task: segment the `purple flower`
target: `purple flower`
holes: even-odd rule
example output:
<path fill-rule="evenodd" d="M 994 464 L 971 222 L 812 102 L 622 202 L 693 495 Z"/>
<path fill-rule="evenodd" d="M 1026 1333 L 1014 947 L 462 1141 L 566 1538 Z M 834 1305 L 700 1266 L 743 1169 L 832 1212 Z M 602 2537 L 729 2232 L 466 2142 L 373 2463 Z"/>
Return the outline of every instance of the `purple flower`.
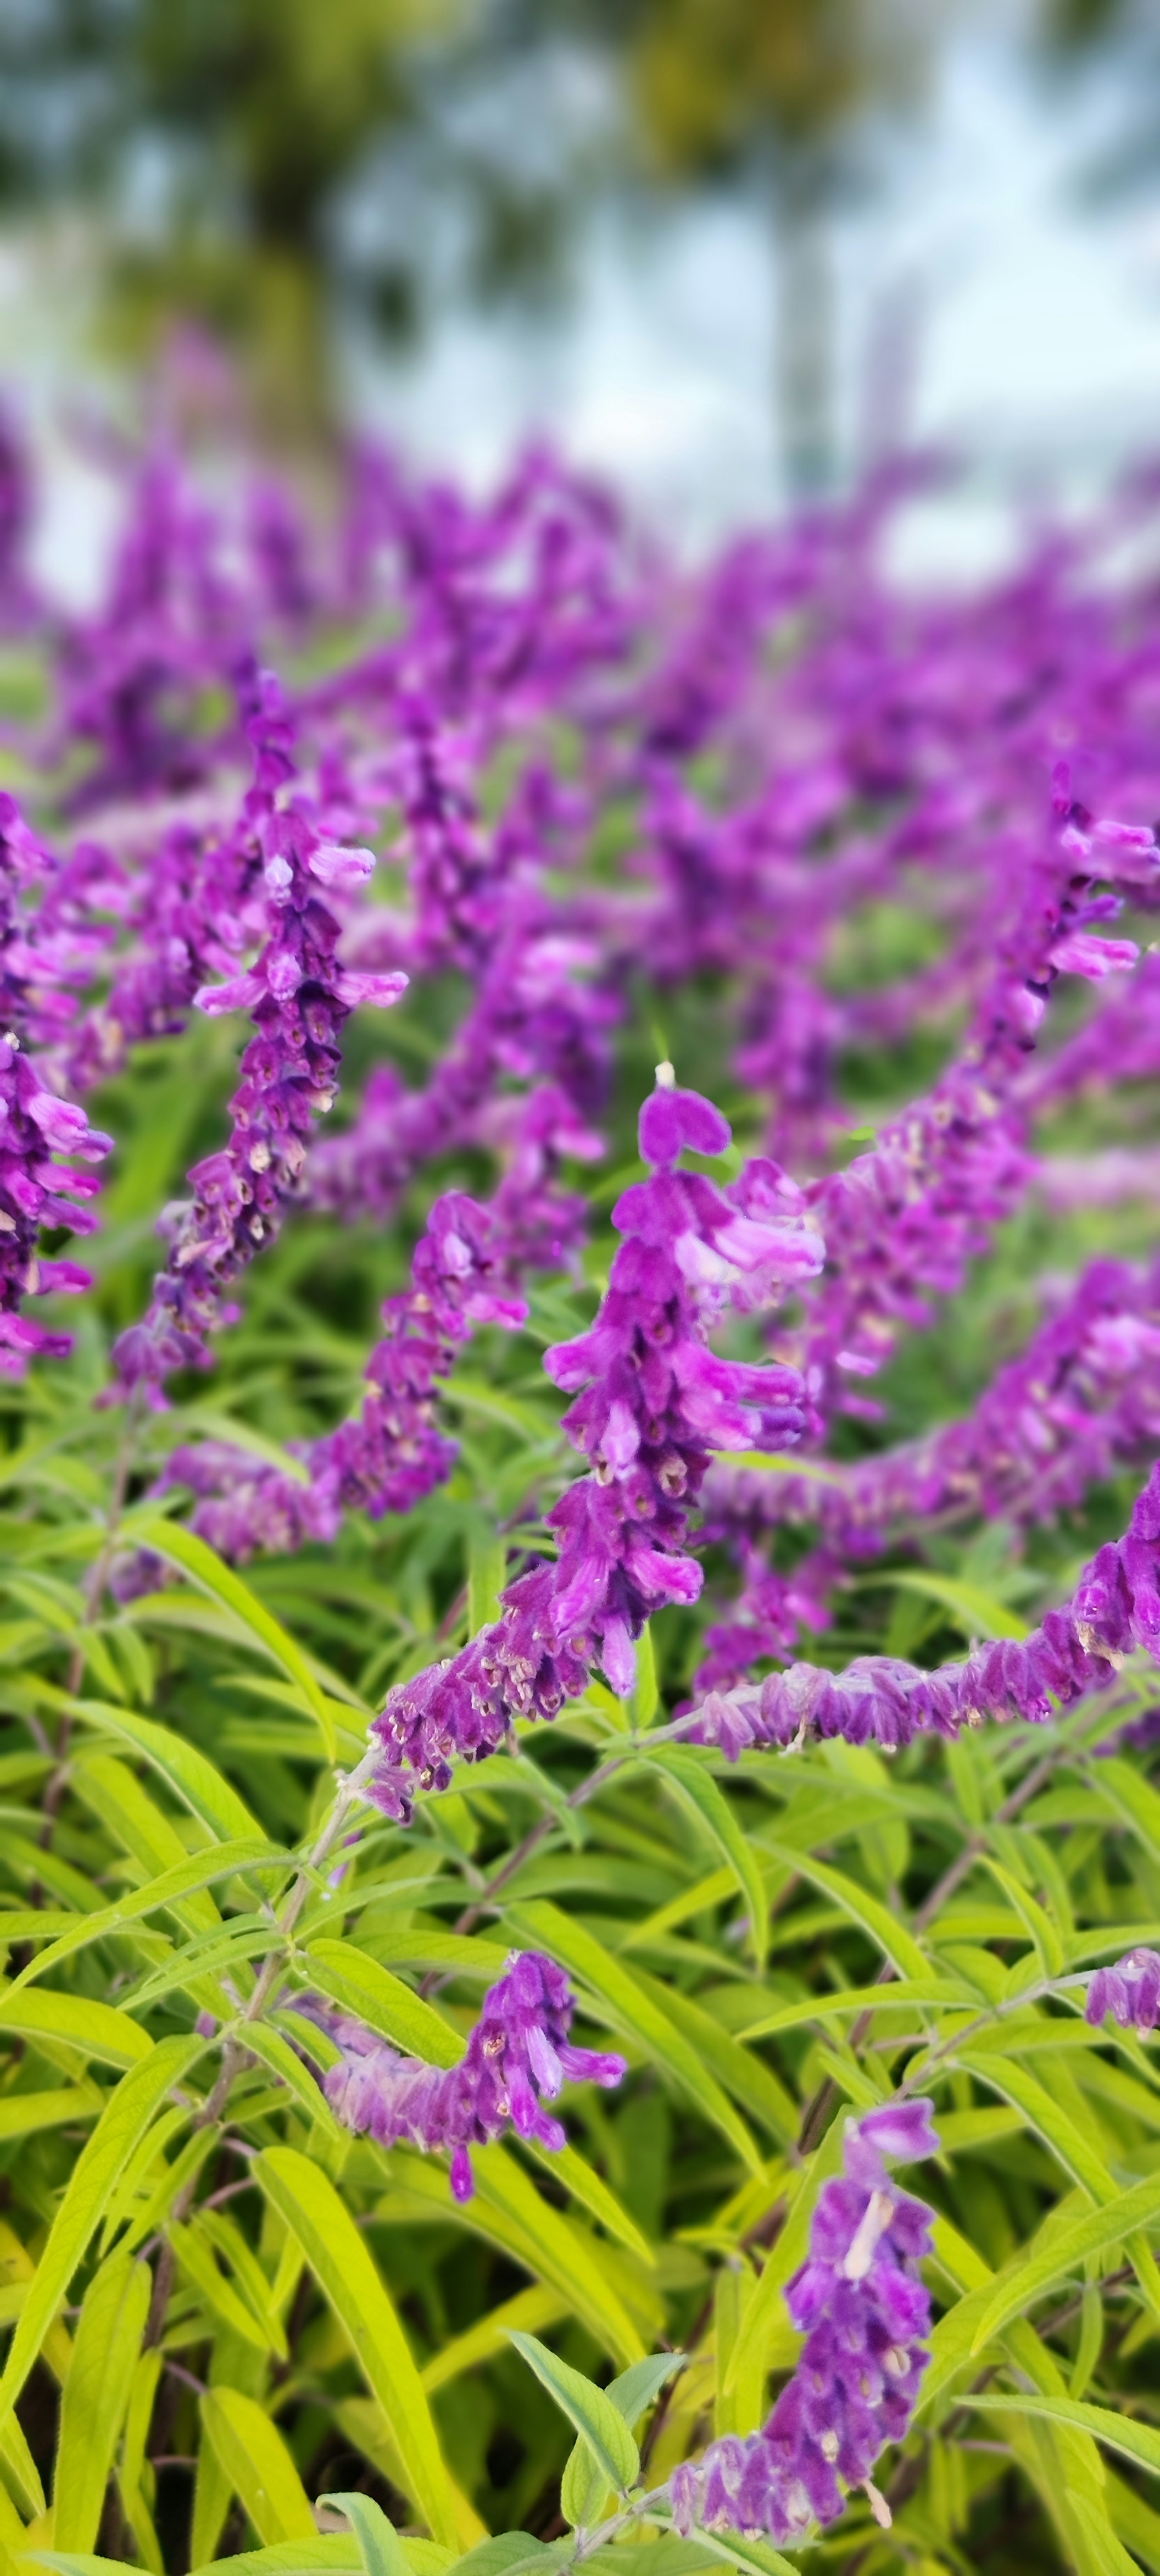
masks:
<path fill-rule="evenodd" d="M 335 852 L 319 830 L 310 800 L 291 792 L 293 722 L 280 685 L 269 673 L 255 679 L 246 730 L 254 755 L 255 779 L 244 809 L 263 858 L 269 934 L 254 968 L 195 997 L 207 1011 L 250 1009 L 256 1028 L 242 1059 L 242 1081 L 231 1102 L 234 1122 L 229 1145 L 195 1165 L 189 1176 L 196 1195 L 167 1211 L 161 1223 L 172 1247 L 145 1318 L 120 1336 L 113 1354 L 122 1390 L 145 1388 L 156 1404 L 165 1377 L 180 1366 L 209 1366 L 208 1338 L 222 1317 L 226 1289 L 265 1242 L 278 1233 L 287 1205 L 299 1195 L 313 1119 L 331 1108 L 338 1085 L 340 1031 L 352 1007 L 365 999 L 386 1007 L 406 987 L 405 975 L 352 975 L 336 956 L 340 925 L 327 895 L 336 878 Z M 357 876 L 369 872 L 369 853 L 342 852 L 342 867 Z"/>
<path fill-rule="evenodd" d="M 451 2186 L 457 2201 L 469 2200 L 474 2189 L 470 2148 L 500 2137 L 510 2125 L 521 2136 L 558 2152 L 567 2142 L 563 2125 L 543 2110 L 542 2099 L 555 2100 L 565 2080 L 615 2087 L 628 2071 L 621 2056 L 575 2047 L 568 2038 L 576 2002 L 564 1972 L 543 1954 L 513 1952 L 505 1976 L 489 1990 L 461 2062 L 446 2071 L 402 2055 L 364 2025 L 312 1998 L 302 2007 L 342 2052 L 323 2080 L 326 2097 L 342 2124 L 387 2146 L 405 2138 L 425 2152 L 452 2149 Z"/>
<path fill-rule="evenodd" d="M 1119 2026 L 1147 2034 L 1156 2028 L 1160 2016 L 1160 1954 L 1146 1948 L 1134 1949 L 1112 1966 L 1098 1970 L 1091 1978 L 1085 2008 L 1085 2021 L 1098 2028 L 1109 2015 Z"/>
<path fill-rule="evenodd" d="M 333 1539 L 346 1509 L 363 1508 L 373 1517 L 408 1509 L 450 1475 L 460 1450 L 438 1425 L 438 1388 L 476 1327 L 490 1322 L 514 1330 L 526 1320 L 527 1305 L 518 1288 L 527 1269 L 556 1269 L 578 1242 L 588 1214 L 583 1199 L 559 1186 L 559 1158 L 564 1151 L 590 1158 L 602 1151 L 600 1140 L 578 1126 L 564 1097 L 543 1085 L 525 1102 L 510 1104 L 507 1170 L 489 1206 L 456 1191 L 437 1201 L 413 1258 L 411 1288 L 383 1305 L 384 1333 L 366 1365 L 370 1389 L 359 1415 L 313 1442 L 292 1445 L 301 1473 L 286 1470 L 241 1447 L 213 1441 L 176 1448 L 154 1490 L 160 1494 L 183 1484 L 199 1498 L 190 1525 L 230 1561 L 243 1562 L 260 1550 L 290 1553 L 308 1541 Z M 123 1567 L 117 1580 L 134 1580 Z"/>
<path fill-rule="evenodd" d="M 672 2479 L 673 2522 L 686 2537 L 700 2525 L 766 2535 L 779 2544 L 804 2537 L 814 2523 L 829 2524 L 843 2512 L 846 2488 L 867 2490 L 878 2519 L 889 2522 L 889 2510 L 871 2483 L 871 2474 L 884 2447 L 905 2437 L 929 2356 L 930 2301 L 918 2267 L 929 2249 L 931 2213 L 923 2202 L 898 2192 L 884 2160 L 910 2162 L 938 2152 L 929 2101 L 895 2101 L 846 2126 L 842 2178 L 824 2184 L 812 2221 L 809 2257 L 786 2287 L 791 2321 L 808 2335 L 796 2368 L 761 2431 L 748 2437 L 729 2436 L 711 2445 L 701 2462 L 679 2466 Z"/>
<path fill-rule="evenodd" d="M 394 1816 L 408 1814 L 414 1786 L 447 1787 L 454 1758 L 478 1759 L 502 1740 L 515 1716 L 550 1718 L 582 1691 L 596 1662 L 618 1694 L 632 1689 L 635 1641 L 652 1612 L 666 1602 L 692 1603 L 703 1578 L 688 1545 L 690 1516 L 713 1449 L 784 1446 L 800 1437 L 805 1420 L 797 1375 L 777 1364 L 758 1367 L 719 1359 L 707 1346 L 707 1329 L 733 1282 L 744 1299 L 758 1279 L 773 1293 L 817 1268 L 823 1251 L 791 1183 L 763 1166 L 723 1193 L 706 1179 L 674 1168 L 683 1147 L 720 1153 L 729 1140 L 728 1125 L 700 1095 L 675 1090 L 667 1067 L 641 1118 L 641 1154 L 662 1167 L 622 1193 L 612 1218 L 625 1240 L 615 1255 L 607 1293 L 591 1331 L 548 1352 L 544 1365 L 555 1384 L 576 1395 L 563 1426 L 590 1466 L 547 1516 L 560 1541 L 556 1565 L 535 1565 L 504 1592 L 505 1616 L 451 1660 L 395 1687 L 373 1729 L 384 1756 L 371 1793 Z M 777 1202 L 769 1214 L 747 1212 L 765 1198 Z"/>
<path fill-rule="evenodd" d="M 1001 1640 L 977 1647 L 966 1661 L 926 1671 L 885 1655 L 857 1657 L 839 1674 L 797 1661 L 785 1671 L 728 1691 L 711 1690 L 688 1721 L 690 1740 L 718 1744 L 731 1759 L 757 1744 L 785 1746 L 815 1736 L 899 1748 L 926 1731 L 950 1736 L 986 1718 L 1042 1723 L 1089 1692 L 1110 1686 L 1127 1652 L 1142 1646 L 1160 1662 L 1160 1472 L 1158 1466 L 1139 1497 L 1125 1538 L 1105 1545 L 1084 1571 L 1070 1605 L 1050 1612 L 1026 1640 Z"/>

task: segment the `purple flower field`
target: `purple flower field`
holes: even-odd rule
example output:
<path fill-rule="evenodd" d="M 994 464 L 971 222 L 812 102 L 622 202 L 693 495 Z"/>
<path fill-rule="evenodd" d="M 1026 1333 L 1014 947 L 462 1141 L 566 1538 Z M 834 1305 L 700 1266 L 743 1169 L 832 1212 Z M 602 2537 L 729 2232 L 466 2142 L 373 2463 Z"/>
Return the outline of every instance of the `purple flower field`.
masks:
<path fill-rule="evenodd" d="M 639 2576 L 779 2570 L 1160 2572 L 1160 1507 L 1160 632 L 1155 479 L 1139 478 L 1083 530 L 1040 529 L 1007 575 L 958 596 L 902 589 L 888 573 L 894 518 L 925 469 L 906 466 L 692 565 L 548 452 L 480 499 L 352 445 L 329 514 L 313 519 L 270 472 L 219 493 L 167 447 L 122 465 L 121 526 L 99 611 L 67 614 L 30 571 L 31 464 L 5 431 L 0 517 L 0 2330 L 0 2567 L 369 2571 L 367 2576 L 543 2576 L 586 2559 Z"/>

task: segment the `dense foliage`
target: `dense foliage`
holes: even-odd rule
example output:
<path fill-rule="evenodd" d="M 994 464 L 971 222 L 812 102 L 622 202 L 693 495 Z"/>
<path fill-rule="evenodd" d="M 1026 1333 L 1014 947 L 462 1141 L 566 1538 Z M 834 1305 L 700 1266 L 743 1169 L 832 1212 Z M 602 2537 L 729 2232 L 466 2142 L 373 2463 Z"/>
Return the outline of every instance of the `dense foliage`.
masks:
<path fill-rule="evenodd" d="M 40 598 L 25 562 L 27 471 L 11 443 L 0 498 L 4 780 L 0 822 L 0 1352 L 3 1356 L 0 2109 L 0 2549 L 49 2563 L 512 2574 L 635 2549 L 638 2576 L 776 2570 L 786 2548 L 854 2568 L 1160 2570 L 1160 2084 L 1160 1794 L 1153 1783 L 1160 1620 L 1160 1328 L 1150 1086 L 1159 1067 L 1160 624 L 1146 491 L 968 599 L 907 597 L 887 575 L 899 477 L 688 570 L 633 535 L 606 496 L 539 456 L 480 505 L 360 450 L 325 531 L 269 479 L 213 509 L 168 454 L 127 469 L 123 529 L 100 613 L 68 618 Z"/>

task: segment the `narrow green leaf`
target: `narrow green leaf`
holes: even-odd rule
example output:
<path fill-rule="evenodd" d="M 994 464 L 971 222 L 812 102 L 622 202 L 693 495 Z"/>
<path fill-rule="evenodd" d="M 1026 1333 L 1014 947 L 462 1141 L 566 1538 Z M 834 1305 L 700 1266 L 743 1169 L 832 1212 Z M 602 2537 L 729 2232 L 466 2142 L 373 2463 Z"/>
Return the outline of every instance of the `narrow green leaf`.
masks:
<path fill-rule="evenodd" d="M 787 1871 L 798 1875 L 832 1898 L 890 1961 L 899 1975 L 923 1982 L 930 1974 L 930 1963 L 917 1940 L 889 1908 L 847 1876 L 808 1853 L 763 1836 L 763 1844 Z"/>
<path fill-rule="evenodd" d="M 633 1696 L 636 1724 L 641 1731 L 651 1726 L 659 1704 L 659 1691 L 655 1650 L 650 1624 L 646 1622 L 636 1646 L 637 1674 Z"/>
<path fill-rule="evenodd" d="M 324 2495 L 318 2501 L 346 2514 L 357 2539 L 365 2576 L 410 2576 L 408 2561 L 398 2533 L 373 2498 L 358 2492 L 343 2492 Z"/>
<path fill-rule="evenodd" d="M 497 1620 L 500 1610 L 500 1597 L 506 1577 L 506 1543 L 489 1529 L 480 1529 L 472 1533 L 468 1551 L 468 1637 L 473 1638 Z"/>
<path fill-rule="evenodd" d="M 263 2543 L 314 2538 L 317 2528 L 313 2511 L 283 2437 L 256 2399 L 227 2386 L 209 2388 L 199 2402 L 206 2434 L 221 2465 Z"/>
<path fill-rule="evenodd" d="M 0 2028 L 26 2036 L 64 2043 L 101 2062 L 125 2068 L 143 2062 L 151 2053 L 153 2043 L 125 2011 L 93 1999 L 52 1991 L 25 1990 L 10 1999 L 8 1990 L 0 1987 Z"/>
<path fill-rule="evenodd" d="M 601 2389 L 563 2362 L 533 2335 L 509 2328 L 509 2339 L 587 2444 L 599 2471 L 619 2495 L 627 2495 L 639 2472 L 639 2450 L 623 2416 Z"/>
<path fill-rule="evenodd" d="M 285 2339 L 267 2318 L 257 2316 L 218 2269 L 211 2244 L 205 2241 L 196 2221 L 191 2224 L 173 2220 L 168 2232 L 178 2270 L 193 2286 L 210 2314 L 261 2350 L 285 2356 Z M 294 2534 L 278 2532 L 272 2537 L 290 2537 Z"/>
<path fill-rule="evenodd" d="M 1160 2221 L 1160 2174 L 1113 2195 L 1108 2202 L 1067 2225 L 1060 2225 L 1053 2211 L 1040 2232 L 1045 2240 L 1039 2253 L 1034 2242 L 1021 2250 L 1016 2267 L 1001 2277 L 988 2304 L 982 2309 L 970 2351 L 977 2353 L 1014 2317 L 1025 2313 L 1037 2298 L 1063 2280 L 1081 2275 L 1085 2261 Z"/>
<path fill-rule="evenodd" d="M 179 1567 L 195 1584 L 233 1614 L 262 1653 L 275 1661 L 298 1687 L 318 1723 L 327 1759 L 333 1761 L 336 1751 L 334 1726 L 325 1695 L 300 1647 L 233 1568 L 229 1567 L 203 1538 L 181 1524 L 160 1516 L 156 1522 L 135 1528 L 136 1541 Z"/>
<path fill-rule="evenodd" d="M 425 2062 L 446 2068 L 461 2061 L 465 2044 L 436 2010 L 396 1976 L 351 1943 L 321 1937 L 310 1941 L 302 1952 L 315 1982 L 334 2000 L 388 2038 L 396 2048 Z"/>
<path fill-rule="evenodd" d="M 253 2168 L 263 2190 L 294 2234 L 327 2299 L 346 2332 L 356 2358 L 383 2410 L 411 2477 L 415 2499 L 436 2537 L 454 2548 L 461 2542 L 457 2503 L 441 2457 L 435 2429 L 416 2365 L 366 2241 L 325 2173 L 294 2148 L 274 2146 L 258 2156 Z"/>
<path fill-rule="evenodd" d="M 183 1805 L 201 1820 L 219 1842 L 238 1840 L 269 1847 L 269 1838 L 229 1783 L 195 1744 L 153 1721 L 104 1701 L 68 1698 L 61 1692 L 59 1702 L 83 1722 L 118 1737 L 141 1755 L 169 1784 Z"/>
<path fill-rule="evenodd" d="M 552 2326 L 571 2313 L 570 2302 L 555 2288 L 538 2285 L 521 2291 L 442 2346 L 423 2367 L 422 2381 L 429 2394 L 494 2356 L 504 2347 L 509 2327 L 531 2331 Z"/>
<path fill-rule="evenodd" d="M 764 1967 L 767 1946 L 768 1904 L 763 1875 L 757 1856 L 743 1832 L 725 1796 L 704 1761 L 692 1747 L 664 1745 L 639 1758 L 639 1769 L 657 1768 L 670 1781 L 688 1810 L 702 1823 L 734 1873 L 749 1923 L 750 1941 L 759 1969 Z"/>
<path fill-rule="evenodd" d="M 70 2550 L 91 2550 L 97 2539 L 116 2446 L 128 2406 L 152 2290 L 152 2275 L 146 2263 L 116 2254 L 99 2268 L 87 2290 L 76 2331 L 72 2361 L 63 2390 L 53 2492 L 53 2541 Z"/>
<path fill-rule="evenodd" d="M 286 1855 L 272 1852 L 266 1839 L 249 1837 L 189 1856 L 139 1890 L 133 1891 L 83 1917 L 37 1956 L 6 1991 L 11 1997 L 69 1955 L 155 1911 L 164 1910 L 188 1895 L 229 1877 L 256 1861 L 268 1867 L 283 1866 Z"/>
<path fill-rule="evenodd" d="M 584 2208 L 595 2218 L 609 2236 L 627 2246 L 642 2261 L 652 2267 L 656 2259 L 654 2250 L 617 2197 L 577 2150 L 569 2144 L 558 2150 L 540 2146 L 536 2140 L 523 2141 L 525 2151 Z"/>
<path fill-rule="evenodd" d="M 167 2093 L 182 2081 L 206 2045 L 198 2038 L 174 2037 L 157 2043 L 116 2088 L 94 2132 L 78 2158 L 60 2204 L 14 2332 L 0 2386 L 0 2422 L 13 2409 L 77 2267 L 123 2171 Z"/>
<path fill-rule="evenodd" d="M 1030 1625 L 1007 1605 L 976 1584 L 926 1569 L 891 1570 L 890 1575 L 871 1578 L 928 1599 L 949 1611 L 966 1638 L 1025 1640 L 1031 1634 Z"/>
<path fill-rule="evenodd" d="M 1065 2396 L 1039 2396 L 1020 2391 L 1009 2393 L 964 2392 L 959 2402 L 986 2411 L 1017 2413 L 1043 2417 L 1060 2424 L 1080 2430 L 1160 2477 L 1160 2431 L 1135 2417 Z"/>

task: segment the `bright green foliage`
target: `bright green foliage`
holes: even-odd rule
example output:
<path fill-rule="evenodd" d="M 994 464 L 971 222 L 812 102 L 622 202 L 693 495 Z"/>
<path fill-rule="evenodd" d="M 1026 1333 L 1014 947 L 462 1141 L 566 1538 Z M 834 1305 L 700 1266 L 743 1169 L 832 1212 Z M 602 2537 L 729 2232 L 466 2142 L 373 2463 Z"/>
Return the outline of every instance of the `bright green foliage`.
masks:
<path fill-rule="evenodd" d="M 1160 1944 L 1160 1802 L 1137 1752 L 1097 1758 L 1096 1743 L 1148 1703 L 1155 1683 L 1126 1666 L 1114 1697 L 1045 1729 L 983 1730 L 886 1759 L 839 1745 L 741 1760 L 649 1740 L 688 1690 L 698 1645 L 689 1613 L 655 1620 L 633 1706 L 592 1694 L 418 1806 L 407 1831 L 370 1815 L 338 1878 L 308 1867 L 386 1683 L 446 1652 L 486 1619 L 502 1572 L 501 1529 L 569 1472 L 538 1351 L 589 1321 L 612 1241 L 598 1230 L 585 1283 L 538 1289 L 529 1336 L 483 1336 L 447 1397 L 462 1455 L 451 1484 L 403 1520 L 349 1520 L 334 1545 L 232 1572 L 140 1497 L 175 1436 L 242 1428 L 274 1450 L 339 1418 L 353 1400 L 377 1301 L 402 1282 L 428 1195 L 475 1174 L 461 1163 L 429 1173 L 387 1238 L 303 1218 L 253 1271 L 213 1379 L 135 1430 L 91 1404 L 105 1361 L 87 1308 L 76 1359 L 5 1386 L 0 1625 L 0 2158 L 0 2562 L 98 2567 L 368 2570 L 368 2576 L 544 2576 L 576 2556 L 570 2529 L 618 2523 L 598 2562 L 645 2576 L 693 2576 L 721 2560 L 769 2576 L 777 2554 L 733 2535 L 677 2542 L 640 2502 L 715 2433 L 755 2428 L 799 2349 L 782 2297 L 841 2149 L 842 2116 L 888 2095 L 903 2064 L 936 2098 L 944 2155 L 918 2185 L 937 2206 L 934 2355 L 913 2435 L 883 2466 L 895 2524 L 881 2533 L 859 2497 L 812 2567 L 1160 2572 L 1160 2079 L 1149 2044 L 1083 2023 L 1069 1978 L 1140 1941 Z M 477 2152 L 475 2198 L 454 2203 L 444 2161 L 346 2134 L 296 2048 L 295 2002 L 312 1988 L 429 2062 L 452 2065 L 512 1945 L 545 1949 L 573 1978 L 585 2042 L 607 2033 L 631 2063 L 619 2092 L 566 2091 L 562 2157 L 507 2141 Z M 817 1653 L 837 1666 L 865 1650 L 953 1655 L 964 1637 L 1033 1621 L 1131 1507 L 1130 1481 L 1014 1558 L 1005 1533 L 924 1533 L 920 1551 L 849 1584 Z M 1091 1219 L 1021 1217 L 943 1330 L 915 1339 L 889 1381 L 902 1432 L 965 1406 L 1025 1326 L 1029 1275 L 1076 1265 L 1096 1243 Z M 96 1247 L 102 1331 L 141 1310 L 153 1208 L 216 1133 L 231 1066 L 217 1024 L 177 1041 L 182 1099 L 152 1151 L 169 1158 L 146 1208 L 131 1203 L 135 1142 L 152 1133 L 161 1057 L 144 1048 L 108 1122 L 127 1138 Z M 681 1078 L 723 1090 L 695 998 L 665 1003 Z M 609 1169 L 631 1169 L 633 1108 L 650 1077 L 648 1034 L 627 1036 Z M 102 1583 L 111 1557 L 149 1543 L 173 1579 L 121 1602 Z M 401 1005 L 380 1043 L 414 1065 L 441 1002 Z M 886 1107 L 887 1074 L 863 1068 L 867 1119 Z M 890 1080 L 913 1090 L 920 1042 Z"/>

